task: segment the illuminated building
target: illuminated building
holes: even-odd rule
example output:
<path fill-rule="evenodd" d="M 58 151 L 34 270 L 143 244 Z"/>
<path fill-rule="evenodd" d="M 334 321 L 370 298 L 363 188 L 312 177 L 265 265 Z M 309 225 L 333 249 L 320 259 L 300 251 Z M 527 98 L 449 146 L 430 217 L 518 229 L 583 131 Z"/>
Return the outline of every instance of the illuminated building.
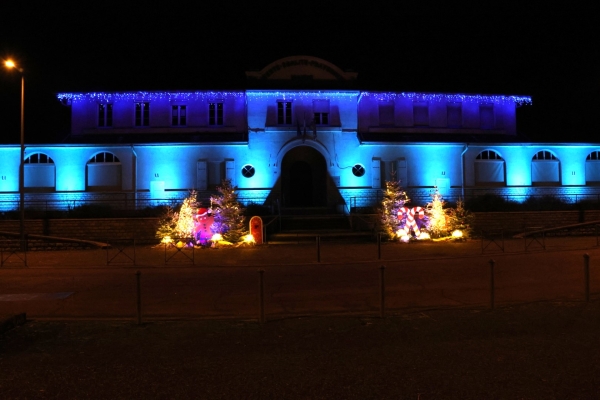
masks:
<path fill-rule="evenodd" d="M 64 208 L 102 200 L 117 208 L 143 207 L 173 199 L 182 199 L 193 188 L 206 200 L 223 179 L 231 179 L 244 203 L 279 204 L 286 207 L 327 207 L 347 213 L 355 207 L 374 205 L 381 197 L 380 191 L 385 181 L 397 178 L 414 203 L 425 204 L 436 187 L 447 200 L 492 193 L 521 201 L 531 195 L 557 195 L 577 199 L 600 193 L 600 144 L 541 143 L 525 142 L 517 134 L 516 122 L 517 108 L 532 104 L 529 96 L 502 95 L 378 92 L 353 90 L 357 73 L 344 71 L 326 61 L 314 57 L 300 56 L 277 60 L 260 71 L 247 72 L 248 89 L 236 91 L 211 91 L 80 93 L 59 93 L 57 99 L 72 110 L 71 134 L 67 142 L 26 146 L 25 184 L 27 208 Z M 18 195 L 19 146 L 2 146 L 0 150 L 0 203 L 4 209 L 14 209 Z"/>

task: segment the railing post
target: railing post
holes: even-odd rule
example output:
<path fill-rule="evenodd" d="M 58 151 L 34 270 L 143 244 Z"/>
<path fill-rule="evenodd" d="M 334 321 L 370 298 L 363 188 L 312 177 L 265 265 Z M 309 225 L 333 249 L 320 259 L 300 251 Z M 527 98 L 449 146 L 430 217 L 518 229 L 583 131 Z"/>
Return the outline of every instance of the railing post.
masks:
<path fill-rule="evenodd" d="M 385 266 L 381 264 L 380 271 L 380 316 L 381 318 L 385 318 L 385 273 L 384 275 L 385 270 Z"/>
<path fill-rule="evenodd" d="M 137 290 L 137 324 L 140 325 L 142 324 L 142 310 L 141 289 L 141 273 L 139 270 L 136 272 Z"/>
<path fill-rule="evenodd" d="M 590 257 L 587 253 L 583 255 L 584 261 L 584 285 L 585 301 L 589 303 L 590 293 L 590 284 L 589 265 L 589 261 Z"/>
<path fill-rule="evenodd" d="M 259 323 L 263 324 L 265 321 L 264 300 L 264 270 L 260 270 L 258 271 L 259 275 Z"/>
<path fill-rule="evenodd" d="M 319 264 L 321 260 L 320 253 L 320 236 L 316 236 L 316 240 L 317 254 L 317 262 L 319 262 Z"/>
<path fill-rule="evenodd" d="M 494 310 L 495 294 L 494 273 L 494 271 L 495 261 L 491 258 L 489 262 L 490 266 L 490 308 Z"/>

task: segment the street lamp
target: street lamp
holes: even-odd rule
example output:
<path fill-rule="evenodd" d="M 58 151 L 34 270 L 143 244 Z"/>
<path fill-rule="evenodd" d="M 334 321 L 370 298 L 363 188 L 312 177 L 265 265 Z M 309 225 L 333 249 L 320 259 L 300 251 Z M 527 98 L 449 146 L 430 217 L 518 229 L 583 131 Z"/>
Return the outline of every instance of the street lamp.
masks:
<path fill-rule="evenodd" d="M 21 74 L 21 97 L 20 120 L 20 153 L 19 176 L 19 192 L 20 198 L 19 202 L 20 220 L 19 235 L 20 233 L 20 244 L 21 250 L 26 251 L 24 220 L 24 166 L 24 156 L 25 152 L 24 137 L 24 97 L 25 93 L 24 84 L 24 73 L 23 68 L 18 67 L 12 60 L 5 60 L 5 66 L 10 69 L 17 69 Z"/>

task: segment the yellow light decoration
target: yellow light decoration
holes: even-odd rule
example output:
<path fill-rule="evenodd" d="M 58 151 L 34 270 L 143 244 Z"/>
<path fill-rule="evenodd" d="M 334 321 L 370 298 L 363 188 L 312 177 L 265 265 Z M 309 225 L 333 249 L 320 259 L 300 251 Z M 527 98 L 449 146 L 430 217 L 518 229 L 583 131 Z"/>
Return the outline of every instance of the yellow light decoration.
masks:
<path fill-rule="evenodd" d="M 223 239 L 222 235 L 218 233 L 216 233 L 211 237 L 211 241 L 216 242 L 222 241 Z"/>
<path fill-rule="evenodd" d="M 455 238 L 459 238 L 463 237 L 463 232 L 459 230 L 455 230 L 454 232 L 453 230 L 452 237 Z"/>
<path fill-rule="evenodd" d="M 173 241 L 170 236 L 166 236 L 162 238 L 161 243 L 168 244 L 172 243 Z"/>
<path fill-rule="evenodd" d="M 254 244 L 256 243 L 254 238 L 252 234 L 247 234 L 249 235 L 244 236 L 243 241 L 247 244 Z"/>
<path fill-rule="evenodd" d="M 430 235 L 426 232 L 421 232 L 421 233 L 417 238 L 418 240 L 422 240 L 431 239 Z"/>

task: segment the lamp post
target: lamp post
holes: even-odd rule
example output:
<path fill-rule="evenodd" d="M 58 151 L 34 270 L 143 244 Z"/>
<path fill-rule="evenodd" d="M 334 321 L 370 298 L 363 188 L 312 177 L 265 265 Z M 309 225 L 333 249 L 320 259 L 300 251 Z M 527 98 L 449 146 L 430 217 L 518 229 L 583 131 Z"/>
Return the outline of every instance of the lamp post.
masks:
<path fill-rule="evenodd" d="M 19 176 L 19 202 L 20 224 L 19 229 L 21 250 L 26 251 L 24 221 L 25 217 L 24 208 L 24 157 L 25 153 L 24 134 L 24 105 L 25 85 L 23 68 L 18 67 L 12 60 L 5 61 L 5 66 L 10 69 L 17 69 L 21 74 L 21 94 L 20 117 L 20 153 Z"/>

